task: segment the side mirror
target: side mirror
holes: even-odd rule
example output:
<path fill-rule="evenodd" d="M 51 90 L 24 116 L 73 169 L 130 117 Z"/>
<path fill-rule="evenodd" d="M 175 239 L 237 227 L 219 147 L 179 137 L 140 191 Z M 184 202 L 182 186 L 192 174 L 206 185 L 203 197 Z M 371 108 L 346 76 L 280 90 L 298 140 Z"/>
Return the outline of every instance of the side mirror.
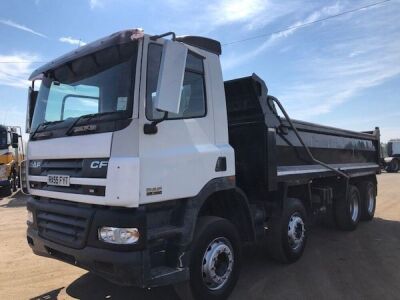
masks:
<path fill-rule="evenodd" d="M 12 141 L 11 142 L 11 146 L 14 148 L 18 148 L 19 138 L 19 137 L 18 133 L 13 132 L 12 134 L 11 132 L 11 137 Z"/>
<path fill-rule="evenodd" d="M 182 43 L 168 40 L 166 40 L 164 46 L 161 59 L 160 69 L 157 86 L 157 91 L 154 106 L 157 110 L 167 112 L 178 113 L 180 108 L 181 90 L 183 83 L 188 48 Z"/>
<path fill-rule="evenodd" d="M 31 128 L 31 124 L 33 116 L 34 110 L 36 104 L 38 93 L 38 91 L 35 91 L 33 87 L 34 86 L 30 86 L 28 92 L 28 100 L 27 104 L 26 121 L 26 133 L 29 133 Z"/>

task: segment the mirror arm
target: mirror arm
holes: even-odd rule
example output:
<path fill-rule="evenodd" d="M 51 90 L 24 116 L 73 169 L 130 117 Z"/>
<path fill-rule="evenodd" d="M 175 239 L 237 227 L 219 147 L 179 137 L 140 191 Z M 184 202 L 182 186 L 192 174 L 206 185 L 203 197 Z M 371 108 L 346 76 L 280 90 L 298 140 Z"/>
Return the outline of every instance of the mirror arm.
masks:
<path fill-rule="evenodd" d="M 168 112 L 166 111 L 164 111 L 163 117 L 159 119 L 152 121 L 152 124 L 155 125 L 156 125 L 166 120 L 168 116 Z"/>

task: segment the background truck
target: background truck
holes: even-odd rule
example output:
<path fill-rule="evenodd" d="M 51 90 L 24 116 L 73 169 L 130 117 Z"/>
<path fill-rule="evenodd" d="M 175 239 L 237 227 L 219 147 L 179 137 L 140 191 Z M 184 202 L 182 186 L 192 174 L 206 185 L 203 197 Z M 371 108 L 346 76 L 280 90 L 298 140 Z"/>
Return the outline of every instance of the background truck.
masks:
<path fill-rule="evenodd" d="M 387 172 L 394 173 L 398 172 L 400 169 L 400 139 L 392 139 L 386 144 L 387 157 L 384 157 L 384 167 Z"/>
<path fill-rule="evenodd" d="M 21 132 L 21 128 L 16 126 L 8 126 L 0 125 L 0 197 L 5 197 L 10 195 L 18 189 L 19 183 L 19 175 L 20 163 L 23 159 L 23 148 Z"/>
<path fill-rule="evenodd" d="M 145 35 L 141 30 L 125 30 L 86 45 L 47 64 L 31 73 L 26 127 L 30 133 L 26 162 L 21 171 L 23 191 L 32 195 L 28 202 L 28 221 L 27 240 L 34 253 L 76 265 L 118 284 L 145 287 L 173 285 L 182 299 L 226 299 L 234 288 L 240 272 L 242 245 L 252 243 L 267 242 L 269 255 L 281 262 L 288 263 L 298 260 L 304 251 L 308 235 L 308 227 L 312 219 L 325 217 L 343 230 L 354 230 L 360 220 L 368 221 L 374 217 L 377 188 L 376 174 L 380 172 L 380 141 L 379 128 L 369 132 L 357 132 L 291 120 L 279 100 L 269 94 L 266 84 L 256 75 L 224 82 L 220 64 L 221 46 L 218 41 L 198 36 L 177 37 L 171 32 L 155 36 Z M 35 90 L 35 80 L 42 80 L 40 91 Z"/>

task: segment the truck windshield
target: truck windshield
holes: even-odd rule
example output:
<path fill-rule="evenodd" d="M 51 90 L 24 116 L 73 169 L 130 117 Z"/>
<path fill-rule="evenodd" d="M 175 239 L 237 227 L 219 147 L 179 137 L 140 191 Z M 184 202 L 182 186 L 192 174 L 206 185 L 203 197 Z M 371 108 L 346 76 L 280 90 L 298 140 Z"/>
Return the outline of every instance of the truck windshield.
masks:
<path fill-rule="evenodd" d="M 0 150 L 3 149 L 7 149 L 8 147 L 8 143 L 7 132 L 4 128 L 0 127 Z"/>
<path fill-rule="evenodd" d="M 37 100 L 32 121 L 32 130 L 35 130 L 40 124 L 51 122 L 64 123 L 63 121 L 70 119 L 75 119 L 81 116 L 91 114 L 102 114 L 107 113 L 108 116 L 114 113 L 116 118 L 127 118 L 131 116 L 132 112 L 132 91 L 134 84 L 134 72 L 137 55 L 137 42 L 115 46 L 99 51 L 65 64 L 51 72 L 42 81 Z"/>

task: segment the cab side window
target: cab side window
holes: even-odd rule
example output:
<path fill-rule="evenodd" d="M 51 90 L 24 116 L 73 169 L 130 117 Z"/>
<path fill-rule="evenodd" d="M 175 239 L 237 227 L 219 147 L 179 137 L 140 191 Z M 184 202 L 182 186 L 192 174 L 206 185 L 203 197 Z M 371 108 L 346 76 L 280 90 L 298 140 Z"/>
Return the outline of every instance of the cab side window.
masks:
<path fill-rule="evenodd" d="M 178 114 L 168 113 L 167 119 L 182 119 L 204 117 L 206 114 L 206 102 L 204 76 L 204 71 L 203 58 L 189 51 L 187 57 L 183 85 L 181 91 L 181 99 L 180 110 Z M 153 43 L 149 45 L 148 53 L 147 74 L 146 101 L 146 117 L 150 120 L 162 118 L 164 113 L 155 110 L 153 105 L 156 94 L 157 84 L 161 61 L 162 47 L 161 45 Z"/>

